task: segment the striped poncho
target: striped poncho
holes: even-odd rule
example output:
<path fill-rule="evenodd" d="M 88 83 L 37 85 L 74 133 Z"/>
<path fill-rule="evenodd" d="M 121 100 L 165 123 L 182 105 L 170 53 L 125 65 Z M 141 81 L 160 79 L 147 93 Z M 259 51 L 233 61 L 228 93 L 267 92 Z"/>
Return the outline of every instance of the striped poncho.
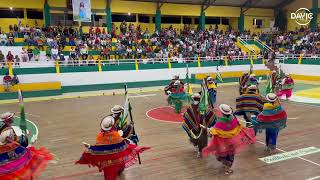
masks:
<path fill-rule="evenodd" d="M 258 115 L 256 119 L 253 119 L 253 124 L 255 125 L 255 129 L 258 130 L 260 130 L 270 128 L 282 129 L 286 127 L 287 118 L 287 114 L 285 110 L 282 107 L 280 103 L 281 102 L 275 102 L 274 104 L 268 103 L 264 104 L 263 111 Z"/>
<path fill-rule="evenodd" d="M 197 139 L 196 136 L 200 136 L 201 134 L 202 129 L 200 126 L 200 124 L 204 125 L 209 128 L 213 126 L 214 125 L 216 120 L 216 116 L 212 111 L 208 111 L 202 116 L 201 117 L 197 109 L 198 106 L 192 105 L 187 109 L 183 117 L 184 121 L 182 127 L 187 133 L 190 138 Z"/>
<path fill-rule="evenodd" d="M 235 114 L 237 115 L 241 115 L 244 113 L 248 112 L 256 114 L 259 114 L 263 109 L 263 105 L 266 101 L 265 98 L 264 98 L 258 94 L 244 94 L 242 95 L 236 99 L 236 110 Z"/>

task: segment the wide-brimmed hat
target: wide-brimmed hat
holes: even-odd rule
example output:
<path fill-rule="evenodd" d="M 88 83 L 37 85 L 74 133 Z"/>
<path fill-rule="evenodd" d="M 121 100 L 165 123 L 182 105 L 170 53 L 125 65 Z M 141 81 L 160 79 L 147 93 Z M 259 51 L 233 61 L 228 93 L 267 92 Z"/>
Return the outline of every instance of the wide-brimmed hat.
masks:
<path fill-rule="evenodd" d="M 256 75 L 254 74 L 250 74 L 250 77 L 256 77 Z"/>
<path fill-rule="evenodd" d="M 231 115 L 232 114 L 232 110 L 230 106 L 226 104 L 222 104 L 219 106 L 219 110 L 224 114 L 227 115 Z"/>
<path fill-rule="evenodd" d="M 285 73 L 286 78 L 287 77 L 291 75 L 289 73 Z"/>
<path fill-rule="evenodd" d="M 270 93 L 266 95 L 266 99 L 270 102 L 274 102 L 277 101 L 278 98 L 276 94 L 272 93 Z"/>
<path fill-rule="evenodd" d="M 5 112 L 7 113 L 3 113 L 1 116 L 1 120 L 4 121 L 5 121 L 13 117 L 14 115 L 14 113 L 10 112 Z"/>
<path fill-rule="evenodd" d="M 179 75 L 174 75 L 174 79 L 179 79 Z"/>
<path fill-rule="evenodd" d="M 213 83 L 214 80 L 213 79 L 210 75 L 207 79 L 208 83 Z"/>
<path fill-rule="evenodd" d="M 120 113 L 124 111 L 124 108 L 123 107 L 119 105 L 115 105 L 112 109 L 111 107 L 111 112 L 114 113 Z"/>
<path fill-rule="evenodd" d="M 174 82 L 174 85 L 180 85 L 182 83 L 178 80 Z"/>
<path fill-rule="evenodd" d="M 201 97 L 202 96 L 198 93 L 194 93 L 191 97 L 193 99 L 200 99 Z"/>
<path fill-rule="evenodd" d="M 102 120 L 100 125 L 102 130 L 107 131 L 111 130 L 114 124 L 114 118 L 112 116 L 108 116 L 106 117 Z"/>
<path fill-rule="evenodd" d="M 257 90 L 257 86 L 255 85 L 250 85 L 248 88 L 248 90 Z"/>

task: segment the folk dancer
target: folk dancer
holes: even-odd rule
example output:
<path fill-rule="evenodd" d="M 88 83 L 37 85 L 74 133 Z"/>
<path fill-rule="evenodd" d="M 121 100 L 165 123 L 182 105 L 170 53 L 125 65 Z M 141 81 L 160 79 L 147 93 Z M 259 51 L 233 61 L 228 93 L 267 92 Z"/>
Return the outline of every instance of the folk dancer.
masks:
<path fill-rule="evenodd" d="M 214 104 L 216 103 L 217 89 L 217 81 L 212 78 L 213 77 L 208 77 L 206 80 L 206 84 L 208 89 L 208 93 L 209 103 L 212 109 L 214 108 Z"/>
<path fill-rule="evenodd" d="M 100 124 L 101 129 L 96 138 L 96 144 L 92 145 L 85 143 L 83 143 L 86 148 L 80 159 L 75 164 L 86 164 L 86 165 L 98 167 L 99 171 L 103 171 L 104 173 L 105 180 L 116 180 L 116 177 L 122 173 L 124 169 L 136 163 L 138 154 L 143 152 L 145 150 L 150 149 L 147 147 L 140 147 L 121 137 L 122 132 L 117 130 L 115 126 L 115 120 L 112 116 L 108 116 L 103 118 Z"/>
<path fill-rule="evenodd" d="M 278 92 L 277 96 L 280 97 L 284 96 L 285 94 L 286 99 L 288 99 L 292 96 L 292 92 L 294 87 L 294 81 L 289 74 L 285 74 L 285 76 L 282 80 L 281 84 L 282 86 L 281 91 Z"/>
<path fill-rule="evenodd" d="M 256 86 L 254 85 L 252 85 L 247 88 L 246 92 L 236 99 L 236 109 L 235 114 L 239 116 L 243 116 L 246 121 L 246 126 L 249 127 L 251 126 L 251 115 L 256 115 L 256 116 L 263 110 L 263 106 L 266 101 L 266 99 L 262 96 L 259 93 Z"/>
<path fill-rule="evenodd" d="M 111 107 L 111 113 L 113 114 L 109 115 L 113 117 L 115 121 L 115 125 L 114 125 L 117 130 L 121 130 L 122 132 L 122 138 L 124 138 L 129 139 L 135 142 L 138 142 L 138 140 L 137 136 L 133 134 L 133 124 L 131 121 L 130 123 L 126 122 L 122 125 L 120 124 L 121 120 L 123 117 L 124 113 L 124 109 L 123 107 L 119 105 L 115 105 L 112 109 Z"/>
<path fill-rule="evenodd" d="M 270 94 L 267 94 L 266 98 L 268 102 L 264 104 L 263 109 L 263 111 L 256 117 L 252 117 L 252 121 L 255 127 L 254 127 L 256 131 L 260 132 L 265 129 L 266 139 L 266 151 L 270 153 L 272 153 L 276 150 L 277 138 L 280 130 L 286 127 L 287 115 L 286 111 L 283 108 L 276 94 L 272 93 L 268 93 Z"/>
<path fill-rule="evenodd" d="M 244 93 L 245 91 L 247 82 L 249 78 L 249 73 L 245 72 L 243 74 L 239 79 L 239 93 L 240 95 Z"/>
<path fill-rule="evenodd" d="M 273 93 L 277 93 L 279 90 L 279 81 L 280 77 L 278 73 L 276 72 L 278 71 L 272 71 L 271 76 L 272 91 Z"/>
<path fill-rule="evenodd" d="M 185 92 L 183 83 L 180 82 L 182 81 L 177 80 L 173 85 L 173 86 L 170 91 L 167 92 L 169 96 L 168 96 L 167 100 L 168 104 L 174 106 L 175 110 L 176 113 L 180 113 L 182 109 L 183 105 L 185 102 L 188 103 L 191 101 L 191 97 Z"/>
<path fill-rule="evenodd" d="M 207 110 L 205 113 L 201 114 L 198 109 L 200 100 L 201 98 L 200 94 L 196 93 L 192 95 L 193 102 L 188 108 L 183 117 L 184 121 L 182 126 L 183 128 L 187 133 L 189 137 L 190 141 L 197 149 L 198 157 L 201 157 L 201 153 L 203 148 L 207 146 L 208 140 L 207 133 L 206 129 L 200 128 L 200 124 L 204 125 L 206 127 L 210 128 L 214 125 L 216 118 L 215 113 L 211 110 Z"/>
<path fill-rule="evenodd" d="M 178 75 L 175 75 L 169 84 L 169 85 L 164 88 L 165 94 L 168 95 L 172 92 L 172 88 L 174 87 L 174 83 L 177 81 L 180 81 L 178 82 L 182 85 L 180 86 L 184 86 L 184 82 L 180 80 Z"/>
<path fill-rule="evenodd" d="M 235 155 L 245 148 L 247 145 L 252 144 L 256 142 L 253 129 L 249 128 L 245 128 L 240 125 L 237 118 L 233 114 L 231 107 L 225 104 L 220 104 L 219 109 L 222 114 L 217 120 L 214 126 L 208 129 L 209 133 L 213 136 L 211 141 L 208 146 L 203 149 L 202 152 L 204 157 L 211 155 L 215 155 L 218 161 L 222 162 L 224 167 L 224 171 L 226 175 L 233 173 L 232 166 L 234 161 Z M 201 127 L 205 128 L 204 126 Z"/>
<path fill-rule="evenodd" d="M 0 180 L 27 179 L 32 179 L 38 177 L 45 168 L 47 164 L 52 158 L 52 156 L 48 150 L 42 147 L 40 149 L 36 149 L 32 146 L 29 146 L 27 137 L 22 134 L 19 138 L 12 127 L 12 124 L 14 120 L 14 113 L 8 112 L 1 115 L 0 126 Z"/>

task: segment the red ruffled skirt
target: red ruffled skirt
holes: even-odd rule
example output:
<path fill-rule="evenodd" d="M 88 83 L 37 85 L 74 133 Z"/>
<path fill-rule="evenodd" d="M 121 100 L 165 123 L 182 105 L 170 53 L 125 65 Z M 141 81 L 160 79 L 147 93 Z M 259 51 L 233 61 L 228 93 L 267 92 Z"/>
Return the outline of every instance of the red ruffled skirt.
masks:
<path fill-rule="evenodd" d="M 242 129 L 239 134 L 231 138 L 223 138 L 216 135 L 213 138 L 207 147 L 206 147 L 202 150 L 202 154 L 205 158 L 206 157 L 210 155 L 222 156 L 223 157 L 229 155 L 233 155 L 238 153 L 246 147 L 247 145 L 252 144 L 256 142 L 256 139 L 254 134 L 254 130 L 251 128 L 242 128 Z"/>
<path fill-rule="evenodd" d="M 129 167 L 137 162 L 138 158 L 138 154 L 148 149 L 151 149 L 148 147 L 139 147 L 136 145 L 132 144 L 128 144 L 127 148 L 124 150 L 116 153 L 108 154 L 96 154 L 92 152 L 87 152 L 87 151 L 82 154 L 82 156 L 79 161 L 76 162 L 76 164 L 86 164 L 89 166 L 93 166 L 98 167 L 99 171 L 103 171 L 106 177 L 111 180 L 115 179 L 118 174 L 126 168 Z"/>
<path fill-rule="evenodd" d="M 0 179 L 2 180 L 29 179 L 38 177 L 40 174 L 45 168 L 50 160 L 52 160 L 52 156 L 51 154 L 46 148 L 42 147 L 40 149 L 36 149 L 32 146 L 27 148 L 27 150 L 24 155 L 17 159 L 9 162 L 0 166 Z"/>

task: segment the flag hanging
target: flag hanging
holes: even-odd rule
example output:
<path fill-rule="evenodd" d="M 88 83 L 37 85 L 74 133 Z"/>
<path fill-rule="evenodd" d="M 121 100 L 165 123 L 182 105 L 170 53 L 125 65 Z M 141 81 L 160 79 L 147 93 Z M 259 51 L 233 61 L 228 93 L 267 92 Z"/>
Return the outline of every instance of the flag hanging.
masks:
<path fill-rule="evenodd" d="M 127 92 L 127 87 L 125 87 L 125 102 L 123 108 L 124 106 L 124 111 L 119 124 L 119 125 L 121 129 L 127 122 L 129 111 L 130 109 L 131 111 L 131 107 Z"/>
<path fill-rule="evenodd" d="M 268 75 L 267 78 L 267 82 L 266 86 L 267 84 L 265 92 L 267 94 L 272 92 L 272 80 L 270 75 Z"/>
<path fill-rule="evenodd" d="M 186 69 L 187 67 L 186 72 L 186 76 L 187 90 L 188 94 L 193 94 L 189 79 L 189 69 L 187 64 L 187 66 Z"/>
<path fill-rule="evenodd" d="M 218 69 L 218 66 L 217 68 L 216 75 L 216 80 L 217 78 L 220 82 L 224 82 L 223 81 L 222 77 Z"/>
<path fill-rule="evenodd" d="M 19 104 L 20 112 L 20 126 L 19 124 L 21 131 L 22 129 L 23 134 L 26 134 L 27 132 L 27 126 L 25 114 L 24 105 L 22 93 L 20 89 L 18 91 Z"/>
<path fill-rule="evenodd" d="M 199 114 L 204 114 L 208 107 L 209 102 L 208 101 L 208 94 L 206 84 L 204 79 L 203 82 L 201 86 L 201 96 L 198 108 L 198 111 L 201 113 Z"/>

